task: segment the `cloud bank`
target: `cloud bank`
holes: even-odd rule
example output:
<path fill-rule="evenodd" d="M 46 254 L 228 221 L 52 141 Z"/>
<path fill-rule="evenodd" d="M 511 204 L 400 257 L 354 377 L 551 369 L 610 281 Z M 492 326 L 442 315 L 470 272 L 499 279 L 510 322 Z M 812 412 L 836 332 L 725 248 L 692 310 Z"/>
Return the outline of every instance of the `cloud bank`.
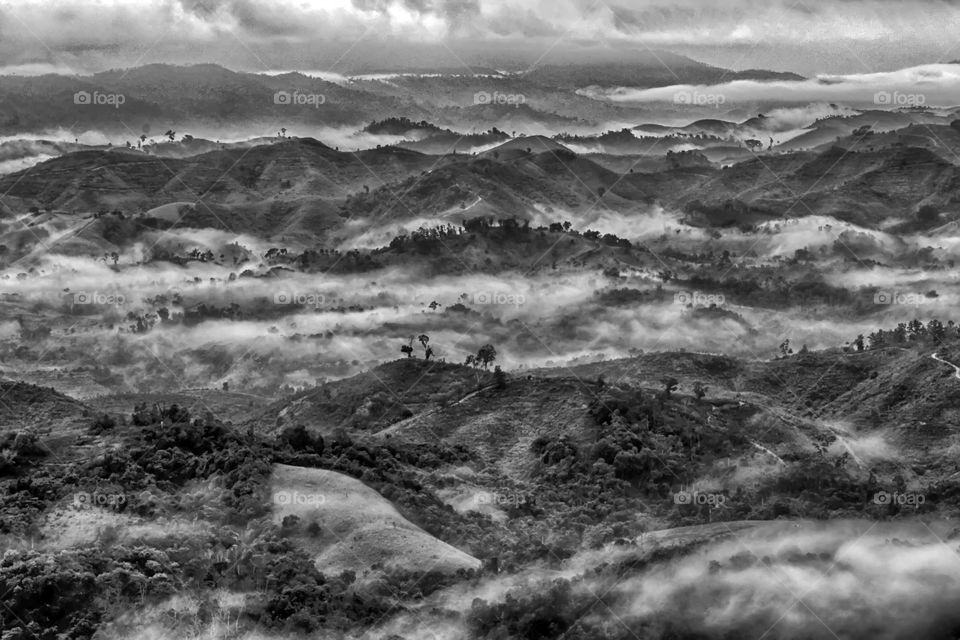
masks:
<path fill-rule="evenodd" d="M 960 104 L 960 64 L 935 64 L 914 67 L 888 72 L 836 75 L 824 75 L 800 81 L 769 81 L 741 80 L 710 86 L 677 85 L 653 88 L 615 87 L 591 87 L 581 90 L 581 94 L 620 103 L 658 103 L 707 104 L 711 101 L 727 106 L 738 103 L 775 103 L 792 104 L 808 102 L 830 102 L 856 106 L 887 108 L 922 106 L 955 106 Z"/>
<path fill-rule="evenodd" d="M 259 72 L 296 64 L 338 72 L 422 65 L 457 67 L 498 64 L 511 60 L 520 65 L 593 56 L 630 60 L 630 53 L 656 48 L 671 49 L 732 68 L 769 67 L 807 72 L 843 68 L 849 73 L 948 60 L 956 39 L 948 26 L 960 23 L 960 5 L 942 0 L 850 0 L 840 3 L 812 0 L 805 2 L 742 0 L 713 4 L 692 0 L 610 0 L 594 3 L 577 0 L 331 0 L 309 3 L 281 0 L 267 4 L 246 0 L 110 0 L 86 4 L 64 1 L 14 0 L 0 5 L 0 69 L 22 73 L 53 71 L 87 72 L 159 61 L 187 63 L 201 58 Z"/>

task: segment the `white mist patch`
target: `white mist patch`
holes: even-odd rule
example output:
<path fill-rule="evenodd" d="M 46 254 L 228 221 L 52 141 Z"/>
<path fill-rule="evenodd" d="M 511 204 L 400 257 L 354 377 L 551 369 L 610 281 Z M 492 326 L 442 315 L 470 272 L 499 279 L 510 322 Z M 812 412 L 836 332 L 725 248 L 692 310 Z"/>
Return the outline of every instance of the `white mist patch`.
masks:
<path fill-rule="evenodd" d="M 840 454 L 847 451 L 861 468 L 870 467 L 878 463 L 888 461 L 900 461 L 902 457 L 898 453 L 895 447 L 890 444 L 885 433 L 881 432 L 870 432 L 858 433 L 845 421 L 830 421 L 824 425 L 837 436 L 837 440 L 831 447 L 831 453 Z"/>
<path fill-rule="evenodd" d="M 946 543 L 920 524 L 895 526 L 863 523 L 797 524 L 772 525 L 737 535 L 734 541 L 721 543 L 627 581 L 617 588 L 618 593 L 628 598 L 625 606 L 614 611 L 626 621 L 652 618 L 682 620 L 699 633 L 751 636 L 756 632 L 779 638 L 816 638 L 861 637 L 884 638 L 925 637 L 958 621 L 958 613 L 952 603 L 960 596 L 960 562 L 956 542 Z"/>
<path fill-rule="evenodd" d="M 386 222 L 371 229 L 368 220 L 349 220 L 343 227 L 349 238 L 341 244 L 341 249 L 345 251 L 356 249 L 372 249 L 387 246 L 396 237 L 402 235 L 408 235 L 420 228 L 429 229 L 454 224 L 453 220 L 435 217 L 420 217 L 397 223 Z"/>
<path fill-rule="evenodd" d="M 598 99 L 627 103 L 674 103 L 678 95 L 694 96 L 692 104 L 698 104 L 695 97 L 700 95 L 722 100 L 722 104 L 759 102 L 788 104 L 831 103 L 843 102 L 854 107 L 893 108 L 930 105 L 947 106 L 955 104 L 960 87 L 960 66 L 947 64 L 930 64 L 887 72 L 839 75 L 825 75 L 803 80 L 738 80 L 717 85 L 677 85 L 644 89 L 629 87 L 590 87 L 577 91 L 582 95 Z"/>
<path fill-rule="evenodd" d="M 194 248 L 213 251 L 217 258 L 223 250 L 232 247 L 235 251 L 246 249 L 251 259 L 256 258 L 252 253 L 262 254 L 274 245 L 255 236 L 247 234 L 239 234 L 211 228 L 196 228 L 177 226 L 168 230 L 143 233 L 143 241 L 139 243 L 140 254 L 146 256 L 153 247 L 167 247 L 177 250 L 180 255 L 185 255 Z M 165 214 L 179 217 L 179 213 L 174 210 L 184 203 L 172 203 L 166 206 Z"/>
<path fill-rule="evenodd" d="M 675 297 L 677 287 L 669 285 L 658 291 L 655 268 L 620 265 L 620 278 L 605 277 L 598 271 L 574 274 L 562 272 L 438 275 L 427 269 L 395 268 L 350 275 L 295 272 L 253 260 L 239 265 L 192 261 L 184 265 L 156 262 L 137 265 L 125 255 L 118 266 L 102 259 L 48 254 L 38 257 L 30 274 L 15 268 L 0 274 L 0 286 L 15 314 L 32 317 L 27 325 L 8 327 L 9 343 L 41 321 L 53 330 L 47 346 L 72 345 L 57 366 L 104 366 L 134 385 L 178 372 L 181 386 L 221 385 L 267 393 L 280 383 L 301 387 L 314 379 L 346 377 L 401 356 L 400 347 L 422 332 L 430 336 L 435 358 L 458 363 L 488 342 L 497 348 L 497 364 L 508 370 L 626 357 L 637 350 L 726 353 L 751 358 L 776 356 L 778 343 L 788 336 L 795 350 L 805 343 L 810 349 L 834 347 L 875 330 L 880 314 L 902 311 L 878 306 L 874 318 L 837 322 L 838 310 L 824 306 L 777 311 L 721 303 L 717 309 L 691 308 Z M 573 223 L 657 246 L 662 235 L 673 245 L 680 237 L 703 238 L 704 231 L 679 223 L 676 215 L 657 207 L 631 214 L 601 211 Z M 164 238 L 177 245 L 218 247 L 239 237 L 214 230 L 184 231 Z M 539 212 L 544 224 L 564 220 L 565 212 Z M 802 224 L 796 224 L 797 245 L 815 230 Z M 137 326 L 138 317 L 153 326 L 144 332 Z M 256 277 L 229 277 L 249 269 Z M 742 242 L 756 242 L 757 236 L 747 234 Z M 716 292 L 689 291 L 707 297 Z"/>
<path fill-rule="evenodd" d="M 0 174 L 14 173 L 29 168 L 47 160 L 54 158 L 54 155 L 36 154 L 15 159 L 5 160 L 0 160 Z"/>
<path fill-rule="evenodd" d="M 358 131 L 353 127 L 341 127 L 335 128 L 324 127 L 320 128 L 298 128 L 297 135 L 302 137 L 307 136 L 312 137 L 335 149 L 343 151 L 356 151 L 372 149 L 382 146 L 391 146 L 406 140 L 405 136 L 366 133 L 362 131 Z"/>
<path fill-rule="evenodd" d="M 431 595 L 419 608 L 394 616 L 366 638 L 380 638 L 385 633 L 419 628 L 420 637 L 466 619 L 478 598 L 491 605 L 507 599 L 534 598 L 552 588 L 558 578 L 571 580 L 569 594 L 577 601 L 593 604 L 602 593 L 604 607 L 591 607 L 584 619 L 589 627 L 683 629 L 692 637 L 812 638 L 818 640 L 842 638 L 878 638 L 892 640 L 908 637 L 949 637 L 941 633 L 960 622 L 960 613 L 953 604 L 960 595 L 960 559 L 957 541 L 949 538 L 950 524 L 906 522 L 901 523 L 777 521 L 769 523 L 725 522 L 648 532 L 635 540 L 636 546 L 610 545 L 594 550 L 583 550 L 555 566 L 531 565 L 516 573 L 488 576 L 476 582 L 458 584 Z M 655 551 L 696 544 L 706 543 L 672 560 L 659 561 L 628 576 L 606 576 L 593 570 L 602 566 L 642 567 Z M 436 635 L 443 638 L 467 636 L 466 626 L 456 635 Z"/>
<path fill-rule="evenodd" d="M 960 277 L 953 273 L 937 274 L 924 269 L 915 268 L 913 269 L 877 266 L 871 269 L 856 269 L 833 275 L 826 273 L 824 277 L 831 281 L 842 282 L 851 287 L 866 287 L 871 286 L 894 287 L 908 287 L 923 288 L 938 281 L 957 282 Z"/>
<path fill-rule="evenodd" d="M 58 128 L 35 133 L 25 133 L 8 136 L 0 136 L 0 144 L 18 141 L 43 141 L 71 143 L 76 142 L 87 145 L 106 145 L 112 142 L 116 142 L 104 133 L 98 130 L 89 130 L 79 133 L 68 129 Z"/>
<path fill-rule="evenodd" d="M 826 272 L 823 277 L 828 283 L 854 290 L 861 288 L 872 288 L 873 294 L 864 293 L 864 302 L 875 304 L 877 313 L 889 318 L 892 326 L 911 318 L 949 318 L 960 301 L 960 276 L 953 270 L 929 270 L 921 268 L 907 268 L 876 266 L 869 269 L 859 268 L 838 272 Z M 905 310 L 911 315 L 908 319 L 904 317 Z"/>
<path fill-rule="evenodd" d="M 829 216 L 814 215 L 806 217 L 764 222 L 756 226 L 758 236 L 751 236 L 757 241 L 755 249 L 759 254 L 767 256 L 781 255 L 791 257 L 797 249 L 815 250 L 821 247 L 828 247 L 847 238 L 847 243 L 852 243 L 853 237 L 869 240 L 876 249 L 890 252 L 904 248 L 903 242 L 892 235 L 858 226 Z"/>
<path fill-rule="evenodd" d="M 658 205 L 631 213 L 624 213 L 601 208 L 594 208 L 585 214 L 567 210 L 555 209 L 548 211 L 542 205 L 534 205 L 536 211 L 531 222 L 533 226 L 548 226 L 552 223 L 570 221 L 572 229 L 583 232 L 589 230 L 598 231 L 602 234 L 612 234 L 632 241 L 653 239 L 666 235 L 673 235 L 680 231 L 686 233 L 685 238 L 700 240 L 709 239 L 709 234 L 706 230 L 690 226 L 682 222 L 680 214 L 668 211 Z"/>
<path fill-rule="evenodd" d="M 805 106 L 775 108 L 765 112 L 764 126 L 765 130 L 776 132 L 794 132 L 798 134 L 805 128 L 813 124 L 816 120 L 829 117 L 848 117 L 857 115 L 862 112 L 849 106 L 826 103 L 813 103 Z"/>

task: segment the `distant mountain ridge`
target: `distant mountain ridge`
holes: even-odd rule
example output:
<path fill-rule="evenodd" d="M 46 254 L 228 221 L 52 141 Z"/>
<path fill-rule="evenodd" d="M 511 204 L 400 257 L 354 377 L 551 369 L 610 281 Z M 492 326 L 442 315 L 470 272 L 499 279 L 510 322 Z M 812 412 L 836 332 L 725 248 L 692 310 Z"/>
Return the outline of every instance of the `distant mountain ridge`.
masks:
<path fill-rule="evenodd" d="M 512 138 L 477 155 L 453 154 L 437 157 L 393 145 L 359 152 L 339 151 L 311 138 L 280 139 L 249 147 L 228 147 L 184 157 L 162 157 L 122 149 L 76 151 L 0 178 L 0 189 L 10 210 L 41 210 L 84 213 L 120 209 L 132 214 L 175 202 L 198 202 L 183 220 L 187 225 L 222 227 L 225 219 L 232 230 L 268 234 L 342 232 L 347 221 L 378 220 L 394 224 L 424 216 L 456 222 L 478 217 L 534 219 L 543 208 L 574 212 L 598 209 L 625 212 L 655 204 L 684 212 L 692 225 L 721 227 L 752 224 L 789 215 L 824 215 L 877 229 L 915 210 L 920 203 L 933 205 L 946 213 L 956 212 L 955 190 L 960 181 L 960 167 L 928 146 L 885 145 L 879 148 L 851 138 L 821 150 L 759 156 L 741 150 L 748 158 L 724 169 L 697 152 L 669 155 L 637 172 L 611 163 L 608 159 L 577 153 L 554 139 L 533 136 Z M 938 139 L 960 141 L 960 134 L 943 126 Z"/>
<path fill-rule="evenodd" d="M 581 120 L 587 123 L 638 113 L 635 109 L 607 105 L 572 93 L 577 88 L 593 84 L 630 84 L 634 86 L 662 86 L 680 83 L 703 83 L 731 79 L 794 78 L 794 74 L 760 71 L 736 72 L 706 65 L 681 56 L 665 53 L 618 65 L 545 65 L 526 73 L 490 73 L 464 78 L 462 73 L 399 75 L 387 81 L 374 76 L 356 76 L 341 84 L 295 72 L 272 75 L 233 71 L 218 65 L 205 63 L 188 66 L 157 64 L 110 70 L 87 76 L 0 76 L 0 136 L 65 129 L 80 133 L 93 130 L 134 140 L 141 135 L 156 136 L 168 129 L 185 132 L 194 127 L 226 131 L 273 130 L 290 126 L 325 127 L 355 125 L 399 115 L 418 121 L 441 114 L 441 125 L 489 128 L 489 124 L 512 121 L 519 125 L 565 126 Z M 500 104 L 498 96 L 520 96 L 518 103 Z M 475 97 L 482 94 L 492 97 L 486 103 Z"/>

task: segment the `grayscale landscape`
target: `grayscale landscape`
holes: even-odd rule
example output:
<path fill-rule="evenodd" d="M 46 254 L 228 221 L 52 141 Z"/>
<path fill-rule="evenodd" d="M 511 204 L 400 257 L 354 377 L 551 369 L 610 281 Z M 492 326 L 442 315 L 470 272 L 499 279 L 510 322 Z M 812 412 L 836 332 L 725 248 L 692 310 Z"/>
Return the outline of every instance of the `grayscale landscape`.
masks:
<path fill-rule="evenodd" d="M 178 0 L 14 1 L 0 3 L 0 639 L 5 640 L 759 640 L 960 640 L 960 4 L 944 1 L 469 0 Z"/>

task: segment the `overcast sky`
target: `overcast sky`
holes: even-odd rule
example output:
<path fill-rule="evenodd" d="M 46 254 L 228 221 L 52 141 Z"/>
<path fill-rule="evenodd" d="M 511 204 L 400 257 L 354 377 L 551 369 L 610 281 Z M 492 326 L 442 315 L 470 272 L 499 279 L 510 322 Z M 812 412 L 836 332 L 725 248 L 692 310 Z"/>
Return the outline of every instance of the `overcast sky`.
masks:
<path fill-rule="evenodd" d="M 413 67 L 477 68 L 482 66 L 523 68 L 529 65 L 591 59 L 629 59 L 636 51 L 667 50 L 733 69 L 760 68 L 793 71 L 806 75 L 821 73 L 868 73 L 960 58 L 960 0 L 620 0 L 101 0 L 84 2 L 55 0 L 0 0 L 0 69 L 6 72 L 33 73 L 48 71 L 83 73 L 155 62 L 214 62 L 235 69 L 259 72 L 291 68 L 351 73 Z"/>

